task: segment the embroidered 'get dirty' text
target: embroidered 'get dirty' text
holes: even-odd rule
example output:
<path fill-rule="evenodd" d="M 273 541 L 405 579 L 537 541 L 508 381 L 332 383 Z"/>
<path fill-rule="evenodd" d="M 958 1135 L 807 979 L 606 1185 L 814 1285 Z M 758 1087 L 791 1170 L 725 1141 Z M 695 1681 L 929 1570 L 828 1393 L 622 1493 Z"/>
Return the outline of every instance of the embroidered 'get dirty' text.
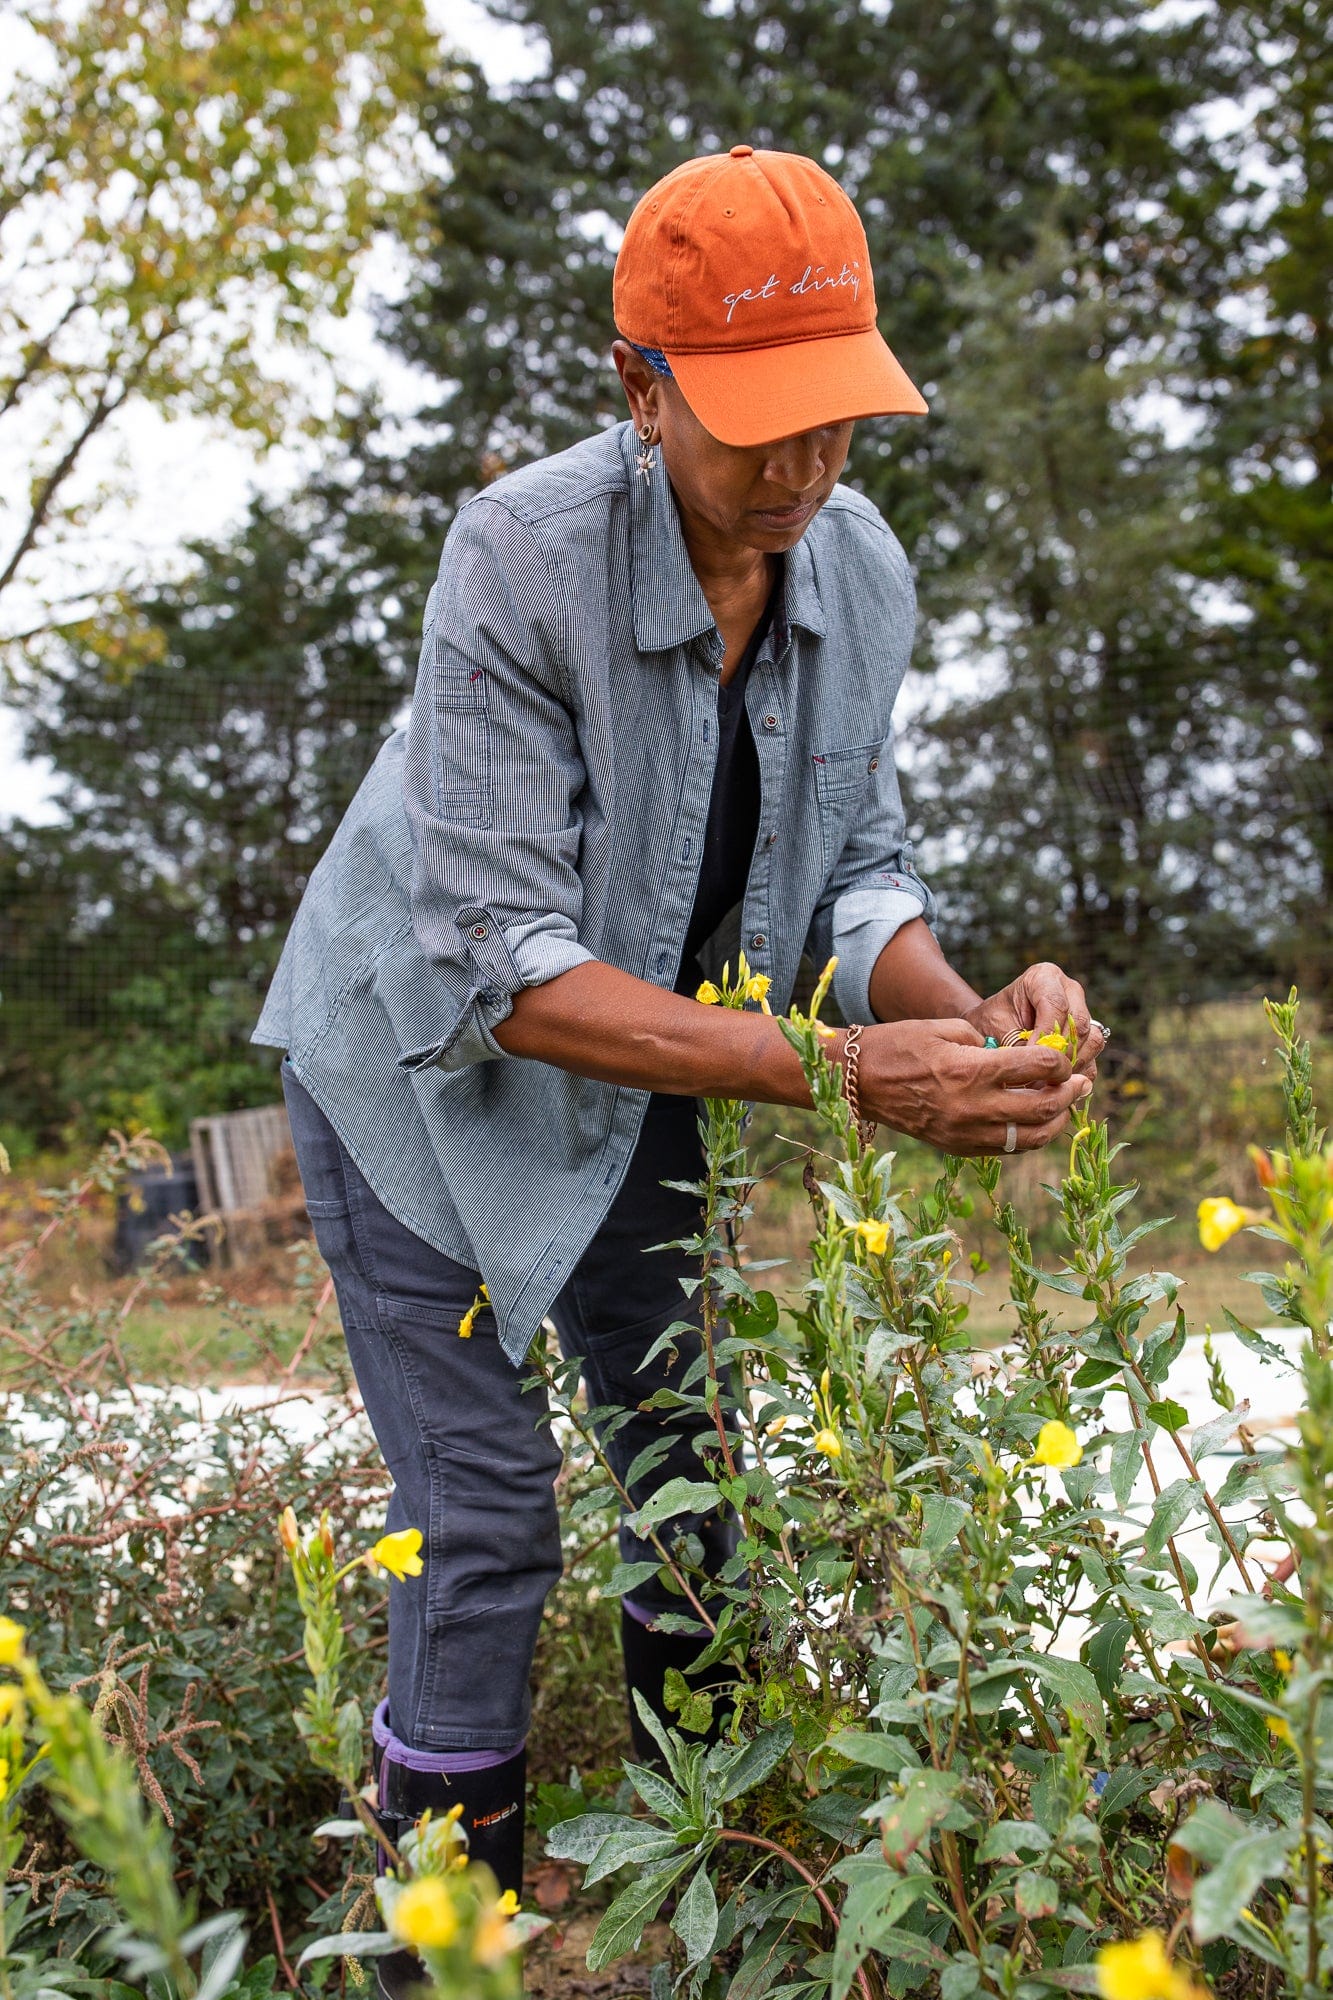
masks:
<path fill-rule="evenodd" d="M 824 265 L 807 265 L 799 278 L 784 287 L 772 272 L 761 287 L 740 290 L 724 295 L 723 302 L 727 307 L 727 323 L 731 323 L 736 308 L 744 302 L 758 302 L 771 299 L 784 289 L 790 295 L 798 297 L 842 288 L 851 288 L 855 300 L 859 298 L 859 260 L 854 260 L 850 266 L 845 261 L 836 275 L 819 275 L 827 270 Z"/>

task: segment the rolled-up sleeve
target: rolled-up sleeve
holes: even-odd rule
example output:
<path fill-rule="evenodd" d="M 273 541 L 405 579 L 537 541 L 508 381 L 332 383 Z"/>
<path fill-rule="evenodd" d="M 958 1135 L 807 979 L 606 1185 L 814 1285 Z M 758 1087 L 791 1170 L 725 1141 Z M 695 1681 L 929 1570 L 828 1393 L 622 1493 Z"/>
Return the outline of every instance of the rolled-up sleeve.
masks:
<path fill-rule="evenodd" d="M 404 804 L 412 838 L 411 921 L 417 942 L 448 991 L 451 1023 L 444 1035 L 402 1057 L 405 1066 L 456 1069 L 507 1055 L 492 1030 L 512 1012 L 514 994 L 594 957 L 579 941 L 582 889 L 577 867 L 582 825 L 577 802 L 585 775 L 565 676 L 560 593 L 552 560 L 530 527 L 501 505 L 482 498 L 462 509 L 448 537 L 428 607 L 404 765 Z"/>
<path fill-rule="evenodd" d="M 906 838 L 905 819 L 894 755 L 894 734 L 889 728 L 855 826 L 845 844 L 812 916 L 805 947 L 818 970 L 836 953 L 838 959 L 832 991 L 845 1022 L 874 1020 L 869 994 L 870 977 L 880 953 L 905 922 L 924 917 L 933 926 L 937 906 L 931 891 L 915 872 L 912 847 Z"/>

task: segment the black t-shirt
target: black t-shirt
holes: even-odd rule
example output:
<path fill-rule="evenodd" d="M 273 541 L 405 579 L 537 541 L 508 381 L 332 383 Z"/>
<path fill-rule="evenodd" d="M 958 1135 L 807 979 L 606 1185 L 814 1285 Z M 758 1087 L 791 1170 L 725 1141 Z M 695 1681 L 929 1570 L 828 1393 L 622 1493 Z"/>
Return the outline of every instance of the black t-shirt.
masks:
<path fill-rule="evenodd" d="M 704 977 L 696 954 L 727 912 L 743 897 L 758 832 L 760 808 L 760 780 L 757 754 L 745 704 L 748 677 L 770 627 L 782 581 L 781 566 L 774 587 L 731 681 L 718 684 L 718 751 L 695 901 L 683 949 L 681 968 L 673 990 L 692 996 Z"/>
<path fill-rule="evenodd" d="M 692 997 L 704 977 L 696 953 L 730 909 L 743 897 L 759 827 L 760 785 L 757 754 L 744 700 L 748 677 L 770 627 L 783 582 L 781 565 L 774 589 L 730 682 L 718 685 L 718 751 L 695 900 L 674 990 Z M 651 1093 L 639 1141 L 606 1228 L 665 1229 L 668 1223 L 684 1231 L 695 1227 L 694 1210 L 688 1198 L 670 1194 L 659 1185 L 663 1179 L 697 1180 L 703 1171 L 697 1125 L 702 1103 L 691 1095 Z"/>

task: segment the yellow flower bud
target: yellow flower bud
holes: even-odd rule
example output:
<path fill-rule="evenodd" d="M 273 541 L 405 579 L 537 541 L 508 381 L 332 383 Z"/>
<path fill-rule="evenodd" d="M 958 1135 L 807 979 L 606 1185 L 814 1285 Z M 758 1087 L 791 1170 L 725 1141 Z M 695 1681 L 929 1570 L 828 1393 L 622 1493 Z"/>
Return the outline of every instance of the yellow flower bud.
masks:
<path fill-rule="evenodd" d="M 289 1505 L 282 1510 L 279 1522 L 279 1534 L 282 1545 L 289 1554 L 294 1552 L 299 1547 L 300 1539 L 298 1522 L 294 1509 Z"/>
<path fill-rule="evenodd" d="M 1030 1463 L 1057 1469 L 1068 1469 L 1078 1465 L 1084 1453 L 1073 1431 L 1061 1422 L 1053 1420 L 1045 1423 L 1041 1428 Z"/>
<path fill-rule="evenodd" d="M 832 1460 L 842 1455 L 842 1442 L 836 1430 L 827 1427 L 820 1430 L 814 1438 L 814 1448 Z"/>
<path fill-rule="evenodd" d="M 393 1934 L 406 1944 L 418 1950 L 444 1949 L 452 1942 L 458 1931 L 458 1915 L 445 1883 L 439 1876 L 425 1876 L 406 1883 L 394 1901 L 389 1926 Z"/>
<path fill-rule="evenodd" d="M 369 1552 L 371 1561 L 401 1581 L 422 1574 L 424 1565 L 420 1553 L 423 1541 L 422 1533 L 417 1527 L 388 1534 L 380 1539 Z"/>
<path fill-rule="evenodd" d="M 777 1417 L 768 1423 L 765 1428 L 766 1436 L 775 1437 L 781 1434 L 788 1421 L 786 1414 Z"/>
<path fill-rule="evenodd" d="M 25 1629 L 7 1616 L 0 1615 L 0 1666 L 16 1666 L 24 1659 L 25 1650 L 24 1645 Z"/>

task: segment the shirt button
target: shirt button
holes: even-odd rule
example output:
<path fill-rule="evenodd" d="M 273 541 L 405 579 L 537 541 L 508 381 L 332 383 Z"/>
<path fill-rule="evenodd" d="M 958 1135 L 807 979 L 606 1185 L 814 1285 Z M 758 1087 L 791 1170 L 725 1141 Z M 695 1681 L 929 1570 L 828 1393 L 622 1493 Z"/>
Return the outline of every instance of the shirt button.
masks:
<path fill-rule="evenodd" d="M 778 837 L 776 831 L 772 831 L 766 836 L 765 846 L 770 847 L 776 843 Z"/>
<path fill-rule="evenodd" d="M 775 729 L 778 725 L 778 717 L 772 713 L 763 717 L 763 726 L 767 729 Z"/>
<path fill-rule="evenodd" d="M 761 950 L 766 944 L 766 936 L 762 933 L 752 935 L 750 942 L 751 948 L 755 950 Z"/>
<path fill-rule="evenodd" d="M 867 768 L 869 772 L 874 772 L 878 767 L 879 761 L 879 757 L 875 757 L 870 760 Z"/>
<path fill-rule="evenodd" d="M 486 938 L 489 934 L 487 925 L 482 924 L 476 924 L 471 927 L 471 934 L 475 939 L 482 940 Z"/>

